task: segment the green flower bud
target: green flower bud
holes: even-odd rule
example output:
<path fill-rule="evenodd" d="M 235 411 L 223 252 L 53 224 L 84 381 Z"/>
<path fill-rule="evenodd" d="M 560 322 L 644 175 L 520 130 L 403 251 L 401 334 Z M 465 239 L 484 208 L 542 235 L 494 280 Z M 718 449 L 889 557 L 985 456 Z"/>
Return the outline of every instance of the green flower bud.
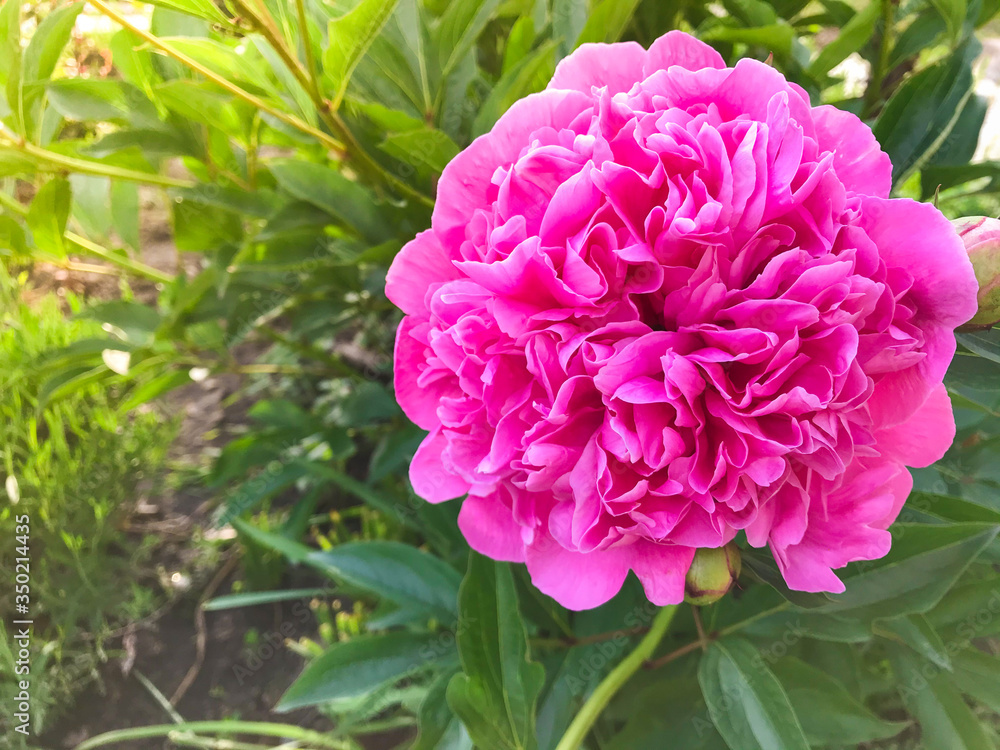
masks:
<path fill-rule="evenodd" d="M 685 602 L 698 606 L 705 606 L 716 602 L 725 595 L 739 576 L 741 569 L 741 556 L 738 548 L 733 543 L 721 548 L 698 548 L 686 578 L 685 587 Z"/>
<path fill-rule="evenodd" d="M 1000 322 L 1000 220 L 984 217 L 965 217 L 952 222 L 963 242 L 972 264 L 979 286 L 978 301 L 979 309 L 968 325 L 988 327 Z"/>

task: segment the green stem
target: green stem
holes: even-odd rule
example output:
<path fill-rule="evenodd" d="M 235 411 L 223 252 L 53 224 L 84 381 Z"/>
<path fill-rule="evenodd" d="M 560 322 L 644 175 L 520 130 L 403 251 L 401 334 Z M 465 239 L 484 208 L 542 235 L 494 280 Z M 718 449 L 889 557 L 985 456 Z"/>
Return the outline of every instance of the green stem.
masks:
<path fill-rule="evenodd" d="M 661 609 L 654 619 L 649 631 L 636 648 L 611 671 L 592 693 L 572 722 L 557 746 L 555 750 L 578 750 L 594 723 L 612 698 L 631 676 L 651 657 L 657 646 L 667 631 L 680 605 L 671 605 Z"/>
<path fill-rule="evenodd" d="M 319 88 L 318 82 L 319 80 L 318 70 L 309 32 L 308 19 L 304 0 L 296 0 L 297 13 L 300 30 L 306 63 L 306 70 L 310 80 L 317 92 Z"/>
<path fill-rule="evenodd" d="M 234 84 L 148 32 L 135 26 L 101 0 L 90 0 L 93 6 L 120 25 L 138 36 L 155 48 L 189 68 L 195 71 L 238 98 L 259 109 L 267 112 L 277 119 L 316 139 L 328 148 L 340 152 L 345 150 L 341 142 L 297 117 L 272 107 L 269 103 Z"/>
<path fill-rule="evenodd" d="M 82 250 L 136 275 L 146 278 L 155 282 L 168 284 L 174 282 L 174 277 L 153 267 L 146 264 L 118 254 L 98 245 L 83 237 L 72 232 L 66 232 L 65 238 Z"/>
<path fill-rule="evenodd" d="M 882 22 L 882 33 L 879 44 L 878 55 L 865 92 L 863 111 L 864 118 L 871 115 L 881 99 L 881 91 L 883 80 L 888 72 L 889 62 L 891 52 L 892 30 L 894 21 L 893 0 L 881 0 Z"/>
<path fill-rule="evenodd" d="M 73 232 L 69 231 L 64 234 L 66 240 L 81 250 L 104 260 L 117 267 L 159 283 L 171 283 L 175 278 L 148 265 L 113 252 Z M 82 263 L 77 268 L 73 262 L 57 258 L 52 259 L 45 256 L 44 261 L 75 270 L 96 273 L 108 273 L 107 269 L 96 267 L 86 267 Z M 28 208 L 7 194 L 0 191 L 0 204 L 21 216 L 25 216 L 30 212 Z"/>
<path fill-rule="evenodd" d="M 193 187 L 195 183 L 158 174 L 138 171 L 88 160 L 80 159 L 56 153 L 34 145 L 29 142 L 8 138 L 3 139 L 13 147 L 38 160 L 46 162 L 66 171 L 87 174 L 164 187 L 183 188 Z"/>
<path fill-rule="evenodd" d="M 296 740 L 332 750 L 343 750 L 350 745 L 346 742 L 332 739 L 321 733 L 303 729 L 294 725 L 265 722 L 221 721 L 196 721 L 183 724 L 170 724 L 111 731 L 89 739 L 78 745 L 74 750 L 85 750 L 137 739 L 168 736 L 175 733 L 186 732 L 194 732 L 228 734 L 243 734 L 274 737 Z"/>

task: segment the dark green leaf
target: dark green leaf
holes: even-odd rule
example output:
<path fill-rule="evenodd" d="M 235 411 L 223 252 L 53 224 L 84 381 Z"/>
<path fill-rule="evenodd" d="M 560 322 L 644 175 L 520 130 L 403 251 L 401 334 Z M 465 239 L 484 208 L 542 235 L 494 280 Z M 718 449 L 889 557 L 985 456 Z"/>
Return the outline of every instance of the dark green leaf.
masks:
<path fill-rule="evenodd" d="M 535 707 L 545 679 L 544 667 L 530 660 L 526 632 L 519 611 L 513 578 L 507 563 L 496 563 L 472 552 L 467 573 L 461 587 L 458 644 L 464 673 L 453 676 L 447 690 L 447 701 L 465 725 L 476 746 L 495 750 L 536 750 Z"/>
<path fill-rule="evenodd" d="M 951 671 L 951 662 L 947 649 L 941 638 L 924 616 L 920 615 L 905 616 L 876 621 L 873 625 L 874 633 L 899 642 L 911 647 L 915 652 L 941 669 Z"/>
<path fill-rule="evenodd" d="M 420 610 L 436 616 L 452 617 L 458 613 L 458 591 L 461 577 L 456 571 L 438 558 L 406 544 L 388 541 L 369 541 L 344 544 L 325 551 L 317 551 L 310 554 L 306 562 L 323 570 L 329 575 L 344 582 L 390 600 L 402 606 Z"/>
<path fill-rule="evenodd" d="M 304 671 L 285 693 L 275 710 L 285 712 L 338 699 L 361 696 L 390 681 L 395 682 L 405 677 L 411 677 L 442 660 L 455 657 L 455 639 L 450 633 L 428 633 L 392 632 L 383 634 L 356 636 L 347 641 L 332 645 L 321 655 L 308 664 Z"/>
<path fill-rule="evenodd" d="M 442 674 L 432 682 L 424 699 L 420 705 L 418 715 L 419 735 L 411 750 L 472 750 L 472 742 L 464 726 L 451 709 L 446 700 L 447 687 L 454 673 L 449 671 Z"/>
<path fill-rule="evenodd" d="M 929 160 L 947 139 L 973 90 L 972 62 L 978 56 L 981 46 L 974 40 L 965 43 L 949 57 L 913 76 L 900 87 L 886 105 L 872 130 L 884 150 L 890 157 L 893 165 L 893 183 L 897 184 Z"/>
<path fill-rule="evenodd" d="M 893 527 L 894 541 L 890 553 L 881 560 L 852 566 L 843 578 L 847 588 L 845 593 L 833 596 L 834 602 L 821 610 L 864 620 L 925 612 L 935 605 L 963 571 L 996 536 L 999 527 L 990 524 L 968 523 L 951 525 L 898 524 Z"/>
<path fill-rule="evenodd" d="M 783 688 L 755 648 L 746 640 L 739 638 L 726 638 L 712 644 L 702 658 L 698 672 L 698 678 L 711 718 L 717 729 L 730 747 L 742 750 L 808 750 L 809 746 L 801 725 Z"/>
<path fill-rule="evenodd" d="M 817 78 L 826 75 L 832 69 L 850 55 L 860 49 L 872 35 L 882 7 L 880 2 L 872 2 L 856 13 L 853 17 L 841 30 L 837 38 L 824 47 L 808 69 L 809 74 Z"/>
<path fill-rule="evenodd" d="M 843 685 L 820 670 L 794 657 L 787 656 L 772 663 L 774 673 L 785 689 L 810 745 L 853 745 L 894 736 L 907 727 L 906 723 L 885 721 L 874 714 L 850 695 Z"/>
<path fill-rule="evenodd" d="M 334 100 L 338 102 L 346 90 L 350 77 L 359 61 L 379 34 L 395 8 L 397 0 L 361 0 L 351 11 L 341 17 L 330 21 L 328 32 L 328 45 L 323 57 L 325 74 L 332 80 L 335 95 Z"/>
<path fill-rule="evenodd" d="M 293 197 L 318 207 L 347 226 L 355 228 L 361 235 L 374 242 L 381 242 L 389 236 L 389 230 L 373 198 L 366 189 L 330 168 L 308 162 L 288 160 L 276 160 L 270 163 L 270 170 L 281 187 Z"/>
<path fill-rule="evenodd" d="M 981 723 L 965 702 L 947 673 L 943 673 L 933 667 L 929 668 L 906 647 L 890 644 L 889 655 L 896 681 L 903 701 L 919 722 L 921 727 L 921 744 L 927 748 L 947 748 L 951 750 L 993 750 L 994 746 L 987 737 Z"/>
<path fill-rule="evenodd" d="M 953 681 L 960 690 L 996 712 L 1000 712 L 1000 659 L 977 648 L 971 647 L 956 653 L 953 658 L 954 668 Z"/>

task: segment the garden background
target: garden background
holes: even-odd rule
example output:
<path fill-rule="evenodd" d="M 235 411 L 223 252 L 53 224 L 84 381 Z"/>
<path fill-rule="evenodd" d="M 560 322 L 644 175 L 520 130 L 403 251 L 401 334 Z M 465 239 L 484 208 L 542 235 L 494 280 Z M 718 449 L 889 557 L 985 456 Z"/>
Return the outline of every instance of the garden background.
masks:
<path fill-rule="evenodd" d="M 6 496 L 0 502 L 0 746 L 62 748 L 81 746 L 250 748 L 555 748 L 587 695 L 649 629 L 653 611 L 633 579 L 609 605 L 570 613 L 531 587 L 523 569 L 473 557 L 456 527 L 457 504 L 427 505 L 408 487 L 406 467 L 424 433 L 405 419 L 392 396 L 392 345 L 399 314 L 384 296 L 385 271 L 402 244 L 428 225 L 437 178 L 448 161 L 517 100 L 544 87 L 559 60 L 582 43 L 634 39 L 645 46 L 670 29 L 683 29 L 714 45 L 730 64 L 745 56 L 768 61 L 819 101 L 848 109 L 868 122 L 893 162 L 894 194 L 935 202 L 948 217 L 1000 214 L 1000 38 L 995 0 L 730 0 L 714 3 L 654 0 L 194 0 L 57 2 L 4 1 L 0 9 L 0 447 Z M 616 697 L 584 740 L 586 748 L 995 748 L 1000 740 L 1000 460 L 1000 335 L 983 330 L 959 334 L 960 351 L 946 381 L 957 409 L 958 439 L 943 462 L 915 472 L 917 489 L 900 517 L 890 558 L 847 570 L 848 594 L 834 599 L 784 590 L 769 558 L 747 554 L 736 594 L 700 612 L 687 608 L 649 663 Z M 33 649 L 31 738 L 14 731 L 16 649 L 11 632 L 16 525 L 21 514 L 31 517 Z M 460 672 L 478 687 L 464 705 L 447 685 Z M 753 673 L 734 700 L 724 687 L 734 670 Z M 763 741 L 753 717 L 765 716 L 771 740 Z"/>

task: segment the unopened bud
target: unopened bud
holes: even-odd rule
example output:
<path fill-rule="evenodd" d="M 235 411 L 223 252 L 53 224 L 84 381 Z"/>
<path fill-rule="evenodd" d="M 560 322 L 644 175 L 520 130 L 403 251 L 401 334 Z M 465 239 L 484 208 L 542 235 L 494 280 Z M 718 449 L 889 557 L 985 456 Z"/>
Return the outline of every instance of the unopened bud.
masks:
<path fill-rule="evenodd" d="M 698 606 L 706 606 L 719 600 L 727 593 L 740 574 L 741 566 L 741 556 L 738 548 L 733 543 L 721 548 L 698 548 L 686 578 L 685 587 L 685 602 Z"/>
<path fill-rule="evenodd" d="M 969 321 L 969 325 L 988 327 L 1000 322 L 1000 220 L 986 217 L 965 217 L 952 222 L 963 242 L 972 264 L 979 285 L 977 314 Z"/>

